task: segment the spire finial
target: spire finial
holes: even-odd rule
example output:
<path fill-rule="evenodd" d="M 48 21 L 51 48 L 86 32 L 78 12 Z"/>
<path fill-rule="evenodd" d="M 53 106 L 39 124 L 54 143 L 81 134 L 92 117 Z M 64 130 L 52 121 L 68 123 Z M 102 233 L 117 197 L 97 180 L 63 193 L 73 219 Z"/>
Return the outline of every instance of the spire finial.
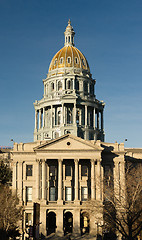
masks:
<path fill-rule="evenodd" d="M 69 18 L 68 25 L 71 25 L 71 20 Z"/>

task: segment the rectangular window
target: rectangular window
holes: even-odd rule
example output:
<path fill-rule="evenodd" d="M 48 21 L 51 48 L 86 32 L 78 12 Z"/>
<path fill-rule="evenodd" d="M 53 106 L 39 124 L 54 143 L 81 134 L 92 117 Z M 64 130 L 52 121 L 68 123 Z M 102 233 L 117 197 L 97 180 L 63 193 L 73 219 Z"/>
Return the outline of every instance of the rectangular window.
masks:
<path fill-rule="evenodd" d="M 71 176 L 71 166 L 65 165 L 65 176 Z"/>
<path fill-rule="evenodd" d="M 82 187 L 81 190 L 81 199 L 82 201 L 86 201 L 88 198 L 88 188 L 86 187 Z"/>
<path fill-rule="evenodd" d="M 55 187 L 50 187 L 49 192 L 50 190 L 49 195 L 49 201 L 56 201 L 55 192 Z"/>
<path fill-rule="evenodd" d="M 32 225 L 32 214 L 30 213 L 26 213 L 25 220 L 26 227 L 27 226 Z"/>
<path fill-rule="evenodd" d="M 33 165 L 26 165 L 26 176 L 32 176 L 32 173 Z"/>
<path fill-rule="evenodd" d="M 86 165 L 82 165 L 81 168 L 81 176 L 87 176 L 88 174 L 88 167 Z"/>
<path fill-rule="evenodd" d="M 26 187 L 26 201 L 28 202 L 32 202 L 32 187 Z"/>
<path fill-rule="evenodd" d="M 65 190 L 65 200 L 68 201 L 72 201 L 72 188 L 70 187 L 66 187 Z"/>

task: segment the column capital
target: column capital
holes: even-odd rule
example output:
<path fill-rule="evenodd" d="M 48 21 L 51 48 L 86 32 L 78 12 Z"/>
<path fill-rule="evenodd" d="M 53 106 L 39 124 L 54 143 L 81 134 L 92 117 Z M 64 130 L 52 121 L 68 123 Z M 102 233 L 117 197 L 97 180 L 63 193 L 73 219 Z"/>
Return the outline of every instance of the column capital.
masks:
<path fill-rule="evenodd" d="M 63 162 L 63 159 L 58 159 L 58 163 L 61 162 Z"/>
<path fill-rule="evenodd" d="M 40 160 L 41 159 L 36 159 L 36 163 L 37 161 L 39 164 Z"/>
<path fill-rule="evenodd" d="M 79 162 L 79 159 L 74 159 L 74 162 L 75 164 Z"/>
<path fill-rule="evenodd" d="M 101 158 L 97 159 L 96 160 L 98 164 L 98 162 L 101 163 L 102 159 Z"/>
<path fill-rule="evenodd" d="M 92 163 L 95 163 L 96 161 L 96 159 L 90 159 L 91 164 Z"/>

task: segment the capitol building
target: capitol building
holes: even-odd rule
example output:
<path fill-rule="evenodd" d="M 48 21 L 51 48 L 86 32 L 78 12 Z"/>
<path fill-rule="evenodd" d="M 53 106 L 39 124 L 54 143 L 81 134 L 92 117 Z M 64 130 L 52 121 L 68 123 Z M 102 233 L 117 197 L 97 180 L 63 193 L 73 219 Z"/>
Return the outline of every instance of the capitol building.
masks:
<path fill-rule="evenodd" d="M 111 170 L 114 177 L 114 189 L 119 192 L 119 187 L 116 181 L 122 186 L 125 181 L 125 161 L 126 155 L 138 158 L 142 156 L 142 152 L 136 151 L 133 149 L 124 149 L 124 143 L 106 143 L 104 129 L 104 111 L 105 103 L 96 99 L 95 88 L 96 80 L 92 78 L 88 62 L 82 52 L 75 47 L 74 39 L 75 33 L 69 19 L 66 29 L 64 33 L 65 37 L 64 47 L 59 50 L 52 59 L 49 68 L 47 76 L 43 81 L 44 89 L 44 94 L 42 99 L 34 102 L 35 114 L 34 142 L 26 143 L 14 143 L 12 154 L 12 162 L 13 174 L 12 185 L 13 191 L 16 191 L 23 206 L 23 219 L 20 225 L 23 240 L 27 239 L 27 226 L 34 226 L 36 240 L 40 236 L 46 238 L 52 234 L 61 237 L 71 234 L 71 236 L 88 236 L 96 238 L 98 234 L 102 235 L 103 215 L 103 204 L 104 198 L 103 194 L 104 190 L 103 181 L 104 176 Z M 95 214 L 90 214 L 86 203 L 88 199 L 92 200 L 97 210 Z"/>

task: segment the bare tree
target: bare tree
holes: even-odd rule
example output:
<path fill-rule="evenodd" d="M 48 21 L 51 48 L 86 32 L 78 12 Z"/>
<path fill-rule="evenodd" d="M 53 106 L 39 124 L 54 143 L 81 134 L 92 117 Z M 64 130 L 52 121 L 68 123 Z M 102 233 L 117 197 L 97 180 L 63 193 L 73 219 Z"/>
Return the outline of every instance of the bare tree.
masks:
<path fill-rule="evenodd" d="M 11 189 L 6 185 L 2 185 L 1 183 L 0 188 L 0 235 L 2 240 L 9 239 L 10 236 L 13 240 L 19 234 L 18 227 L 18 222 L 21 218 L 21 212 L 22 208 L 17 206 L 19 201 L 15 193 L 13 196 Z"/>
<path fill-rule="evenodd" d="M 115 180 L 115 187 L 114 189 L 114 185 L 109 182 L 108 179 L 104 179 L 104 200 L 105 198 L 104 205 L 104 219 L 106 224 L 114 231 L 115 231 L 115 229 L 122 235 L 123 239 L 130 240 L 135 240 L 142 230 L 142 166 L 137 164 L 135 167 L 133 164 L 128 164 L 126 169 L 125 178 L 125 183 L 121 184 L 120 185 L 119 179 L 117 183 Z M 118 189 L 118 191 L 115 191 L 115 188 Z"/>

